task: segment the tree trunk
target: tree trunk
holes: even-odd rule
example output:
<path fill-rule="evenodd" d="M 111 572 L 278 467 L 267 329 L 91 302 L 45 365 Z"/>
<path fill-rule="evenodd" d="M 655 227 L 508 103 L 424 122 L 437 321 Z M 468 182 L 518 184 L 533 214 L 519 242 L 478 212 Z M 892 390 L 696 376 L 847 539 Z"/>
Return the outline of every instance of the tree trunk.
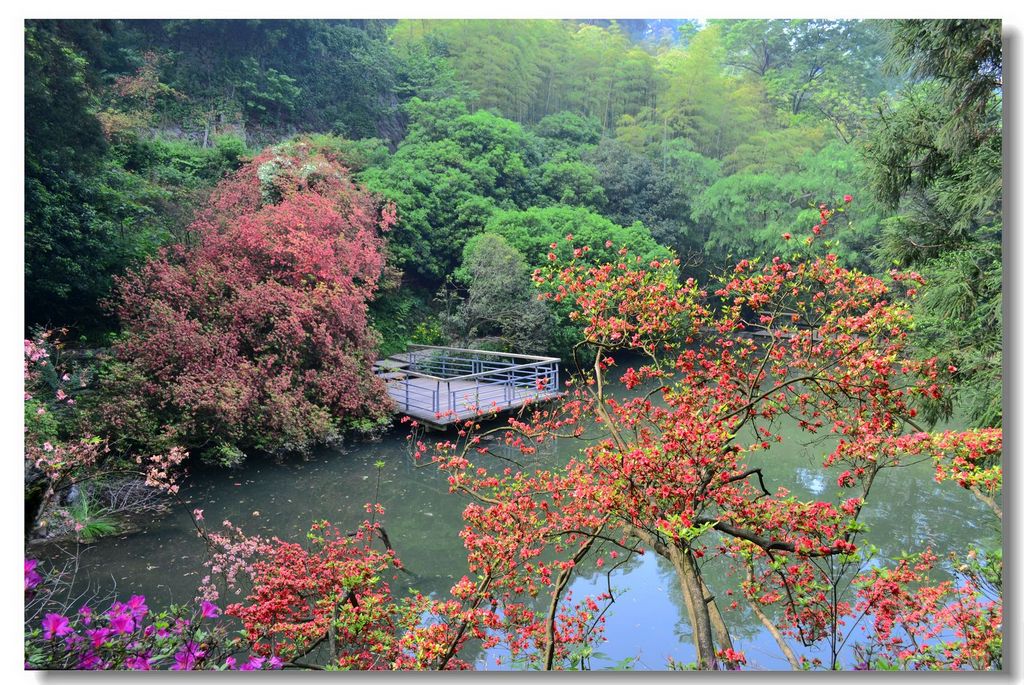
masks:
<path fill-rule="evenodd" d="M 719 666 L 715 651 L 713 635 L 717 633 L 722 649 L 731 648 L 731 639 L 716 605 L 714 611 L 718 625 L 713 627 L 712 612 L 709 608 L 709 602 L 705 601 L 705 586 L 693 557 L 688 549 L 681 549 L 673 544 L 663 544 L 648 531 L 636 525 L 627 525 L 630 532 L 661 556 L 670 560 L 677 574 L 691 627 L 697 656 L 696 661 L 698 670 L 717 670 Z"/>
<path fill-rule="evenodd" d="M 674 545 L 667 545 L 671 560 L 679 576 L 690 619 L 697 655 L 696 661 L 698 670 L 718 670 L 718 665 L 715 650 L 710 612 L 704 600 L 703 583 L 689 550 L 681 550 Z"/>
<path fill-rule="evenodd" d="M 730 633 L 713 595 L 701 576 L 700 580 L 705 604 L 708 608 L 711 623 L 714 633 L 714 638 L 719 651 L 728 649 L 732 651 L 733 647 Z"/>
<path fill-rule="evenodd" d="M 783 653 L 792 670 L 797 671 L 801 670 L 800 662 L 781 633 L 775 625 L 758 605 L 756 600 L 748 597 L 747 602 L 753 612 L 773 637 Z M 753 584 L 754 579 L 752 567 L 748 564 L 746 570 L 747 583 Z"/>

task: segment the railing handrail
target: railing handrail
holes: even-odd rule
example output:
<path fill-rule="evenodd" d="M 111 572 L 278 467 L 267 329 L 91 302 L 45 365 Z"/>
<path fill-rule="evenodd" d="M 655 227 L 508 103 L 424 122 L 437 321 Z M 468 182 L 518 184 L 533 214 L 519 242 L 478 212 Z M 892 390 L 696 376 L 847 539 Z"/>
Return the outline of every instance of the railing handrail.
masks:
<path fill-rule="evenodd" d="M 398 370 L 399 373 L 442 382 L 473 379 L 493 376 L 511 371 L 540 367 L 552 362 L 542 361 L 536 361 L 522 364 L 494 369 L 473 374 L 447 377 L 439 377 L 424 373 L 407 369 Z"/>
<path fill-rule="evenodd" d="M 555 357 L 549 357 L 507 352 L 499 352 L 487 350 L 481 350 L 466 348 L 450 347 L 414 344 L 409 343 L 407 348 L 444 350 L 460 352 L 466 352 L 494 356 L 530 359 L 538 361 L 553 362 L 560 362 L 562 359 Z"/>

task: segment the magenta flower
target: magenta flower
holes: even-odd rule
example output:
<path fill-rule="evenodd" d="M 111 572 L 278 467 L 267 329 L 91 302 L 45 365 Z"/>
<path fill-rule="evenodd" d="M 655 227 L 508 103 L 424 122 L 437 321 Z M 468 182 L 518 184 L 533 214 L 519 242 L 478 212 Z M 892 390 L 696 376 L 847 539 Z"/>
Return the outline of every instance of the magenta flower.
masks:
<path fill-rule="evenodd" d="M 174 655 L 175 663 L 169 670 L 194 670 L 199 660 L 205 656 L 205 651 L 202 650 L 198 644 L 190 640 L 183 645 Z"/>
<path fill-rule="evenodd" d="M 240 667 L 238 670 L 243 671 L 252 671 L 261 669 L 266 659 L 262 657 L 251 656 L 247 663 Z"/>
<path fill-rule="evenodd" d="M 219 617 L 220 609 L 213 603 L 203 600 L 201 607 L 201 617 L 211 619 Z"/>
<path fill-rule="evenodd" d="M 268 663 L 270 668 L 273 670 L 278 670 L 282 669 L 283 663 L 281 659 L 277 655 L 271 656 Z"/>
<path fill-rule="evenodd" d="M 92 646 L 94 648 L 99 648 L 106 640 L 112 632 L 112 630 L 108 628 L 99 628 L 95 629 L 86 630 L 86 634 L 90 637 Z"/>
<path fill-rule="evenodd" d="M 130 614 L 118 613 L 110 613 L 110 628 L 117 634 L 123 634 L 132 632 L 135 627 L 135 622 Z"/>
<path fill-rule="evenodd" d="M 138 619 L 142 618 L 147 613 L 148 609 L 147 605 L 145 604 L 146 598 L 141 595 L 133 595 L 125 605 L 130 611 L 133 618 Z"/>
<path fill-rule="evenodd" d="M 80 608 L 78 612 L 84 625 L 90 625 L 92 620 L 93 611 L 92 608 L 87 605 L 85 605 Z"/>
<path fill-rule="evenodd" d="M 143 656 L 133 656 L 125 659 L 124 665 L 128 670 L 143 671 L 147 671 L 152 670 L 150 660 Z"/>
<path fill-rule="evenodd" d="M 99 656 L 91 652 L 89 652 L 81 656 L 77 666 L 77 670 L 102 670 L 106 665 Z"/>
<path fill-rule="evenodd" d="M 44 639 L 50 639 L 56 636 L 58 637 L 73 632 L 68 618 L 60 614 L 54 613 L 48 613 L 44 618 L 42 622 L 43 634 Z"/>
<path fill-rule="evenodd" d="M 24 581 L 25 585 L 24 589 L 27 591 L 32 590 L 42 582 L 42 578 L 36 569 L 38 561 L 34 559 L 25 559 L 24 564 L 24 572 L 25 576 Z"/>

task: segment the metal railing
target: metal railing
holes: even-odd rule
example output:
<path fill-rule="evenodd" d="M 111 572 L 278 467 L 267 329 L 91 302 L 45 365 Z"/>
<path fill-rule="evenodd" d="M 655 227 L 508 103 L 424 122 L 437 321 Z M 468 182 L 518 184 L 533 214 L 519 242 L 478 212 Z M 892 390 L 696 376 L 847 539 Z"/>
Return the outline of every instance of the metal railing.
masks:
<path fill-rule="evenodd" d="M 560 388 L 559 358 L 461 348 L 420 345 L 410 345 L 405 354 L 392 356 L 391 360 L 405 362 L 401 367 L 379 367 L 378 373 L 387 376 L 389 393 L 401 410 L 410 415 L 433 416 L 444 414 L 455 416 L 480 410 L 485 412 L 510 408 L 531 399 L 558 393 Z"/>

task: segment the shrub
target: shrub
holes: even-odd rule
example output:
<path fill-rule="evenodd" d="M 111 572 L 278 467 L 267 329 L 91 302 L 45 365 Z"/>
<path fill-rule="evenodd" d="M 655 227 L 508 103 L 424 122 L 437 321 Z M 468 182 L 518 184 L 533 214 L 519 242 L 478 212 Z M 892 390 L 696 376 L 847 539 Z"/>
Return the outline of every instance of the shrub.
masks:
<path fill-rule="evenodd" d="M 111 309 L 120 317 L 125 332 L 114 348 L 116 359 L 108 368 L 104 384 L 110 398 L 103 410 L 104 420 L 130 449 L 153 452 L 178 444 L 219 459 L 248 451 L 304 451 L 337 435 L 345 422 L 357 419 L 380 421 L 390 412 L 384 385 L 371 372 L 377 337 L 368 324 L 367 309 L 384 266 L 381 234 L 395 219 L 389 207 L 380 210 L 374 199 L 352 183 L 342 162 L 326 147 L 299 140 L 265 150 L 219 185 L 189 230 L 192 245 L 169 246 L 138 270 L 118 279 Z"/>

